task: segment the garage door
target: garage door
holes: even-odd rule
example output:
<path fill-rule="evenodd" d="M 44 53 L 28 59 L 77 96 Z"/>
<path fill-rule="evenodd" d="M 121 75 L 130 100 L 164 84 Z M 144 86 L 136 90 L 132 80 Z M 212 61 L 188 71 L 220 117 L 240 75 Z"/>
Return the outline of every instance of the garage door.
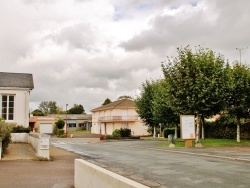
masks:
<path fill-rule="evenodd" d="M 44 133 L 51 134 L 53 133 L 53 125 L 51 124 L 40 124 L 40 133 Z"/>

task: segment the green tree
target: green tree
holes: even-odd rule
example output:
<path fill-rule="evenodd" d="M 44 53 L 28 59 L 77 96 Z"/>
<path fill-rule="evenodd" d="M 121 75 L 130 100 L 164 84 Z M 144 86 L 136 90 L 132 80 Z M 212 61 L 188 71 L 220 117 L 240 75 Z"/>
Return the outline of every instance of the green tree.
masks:
<path fill-rule="evenodd" d="M 62 129 L 64 127 L 65 123 L 66 122 L 62 119 L 60 119 L 56 122 L 56 126 L 58 129 Z"/>
<path fill-rule="evenodd" d="M 31 113 L 33 116 L 44 116 L 44 114 L 41 110 L 37 109 L 35 110 Z"/>
<path fill-rule="evenodd" d="M 66 111 L 62 108 L 64 107 L 58 106 L 57 109 L 57 114 L 66 114 Z"/>
<path fill-rule="evenodd" d="M 228 101 L 228 110 L 229 114 L 234 116 L 237 120 L 237 142 L 240 142 L 240 120 L 245 118 L 249 118 L 250 102 L 250 70 L 247 66 L 236 63 L 231 70 L 230 79 L 231 84 L 232 82 L 230 93 L 230 97 Z"/>
<path fill-rule="evenodd" d="M 132 99 L 130 100 L 134 99 L 132 97 L 127 95 L 122 95 L 124 96 L 120 96 L 118 99 L 118 100 L 125 99 Z"/>
<path fill-rule="evenodd" d="M 102 105 L 103 106 L 112 102 L 109 98 L 106 98 Z"/>
<path fill-rule="evenodd" d="M 150 126 L 155 125 L 153 114 L 153 99 L 154 95 L 153 88 L 153 83 L 154 83 L 151 79 L 151 81 L 146 80 L 146 82 L 142 84 L 141 92 L 140 94 L 135 101 L 135 103 L 137 108 L 137 112 L 138 114 L 146 125 Z"/>
<path fill-rule="evenodd" d="M 137 98 L 135 102 L 137 107 L 137 111 L 139 115 L 145 123 L 151 127 L 158 127 L 160 124 L 164 126 L 162 128 L 167 126 L 170 127 L 174 125 L 177 125 L 179 119 L 178 114 L 176 114 L 169 104 L 167 94 L 167 83 L 163 80 L 152 80 L 150 81 L 146 81 L 146 82 L 142 84 L 141 95 Z M 154 137 L 155 135 L 155 129 L 154 131 Z"/>
<path fill-rule="evenodd" d="M 188 45 L 187 47 L 177 49 L 178 56 L 175 58 L 169 58 L 167 63 L 162 65 L 163 72 L 167 83 L 168 83 L 168 97 L 172 108 L 179 114 L 195 114 L 198 118 L 202 115 L 202 118 L 211 116 L 221 112 L 225 108 L 228 97 L 228 87 L 231 83 L 228 83 L 228 71 L 229 65 L 225 64 L 224 58 L 220 54 L 216 54 L 211 50 L 199 47 L 193 52 Z M 196 143 L 199 143 L 199 121 L 197 121 Z"/>
<path fill-rule="evenodd" d="M 77 105 L 79 104 L 74 104 L 74 106 L 68 110 L 68 113 L 71 114 L 81 114 L 85 113 L 85 111 L 82 105 L 81 104 Z"/>
<path fill-rule="evenodd" d="M 57 114 L 57 105 L 55 101 L 43 101 L 39 104 L 39 108 L 38 106 L 39 110 L 40 110 L 42 111 L 44 115 L 53 114 Z"/>
<path fill-rule="evenodd" d="M 178 115 L 170 105 L 168 98 L 168 92 L 167 94 L 168 85 L 166 81 L 162 79 L 163 80 L 158 80 L 154 82 L 153 87 L 153 116 L 154 122 L 159 123 L 160 123 L 164 126 L 162 127 L 171 127 L 174 125 L 177 127 L 179 121 L 179 117 Z"/>

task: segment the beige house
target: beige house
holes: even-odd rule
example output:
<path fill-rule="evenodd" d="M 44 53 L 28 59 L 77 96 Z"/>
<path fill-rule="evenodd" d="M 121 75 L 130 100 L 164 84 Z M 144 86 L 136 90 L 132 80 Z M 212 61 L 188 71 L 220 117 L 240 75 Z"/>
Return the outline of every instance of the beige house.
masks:
<path fill-rule="evenodd" d="M 92 113 L 92 124 L 91 133 L 100 134 L 105 134 L 112 135 L 112 133 L 115 129 L 126 128 L 131 129 L 131 134 L 136 136 L 149 135 L 147 131 L 148 127 L 146 126 L 145 125 L 139 117 L 136 111 L 135 101 L 128 99 L 122 99 L 117 101 L 116 101 L 100 107 L 96 108 L 91 111 Z"/>

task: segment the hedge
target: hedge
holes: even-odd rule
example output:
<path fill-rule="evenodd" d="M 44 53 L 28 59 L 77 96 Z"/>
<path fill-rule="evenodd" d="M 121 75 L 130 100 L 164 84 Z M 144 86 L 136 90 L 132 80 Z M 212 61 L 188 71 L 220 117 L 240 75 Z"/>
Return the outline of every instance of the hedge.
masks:
<path fill-rule="evenodd" d="M 6 150 L 8 146 L 11 141 L 11 134 L 12 130 L 15 125 L 16 124 L 10 123 L 8 123 L 3 120 L 0 120 L 0 138 L 1 138 L 0 140 L 2 140 L 2 151 L 1 156 L 3 156 L 6 151 Z"/>
<path fill-rule="evenodd" d="M 213 122 L 205 122 L 205 126 L 204 124 L 205 130 L 205 137 L 208 138 L 220 138 L 231 139 L 235 139 L 237 134 L 237 123 L 236 119 L 227 115 L 222 115 L 217 121 Z M 250 122 L 246 123 L 244 123 L 240 122 L 242 123 L 240 126 L 240 135 L 242 139 L 250 139 Z"/>

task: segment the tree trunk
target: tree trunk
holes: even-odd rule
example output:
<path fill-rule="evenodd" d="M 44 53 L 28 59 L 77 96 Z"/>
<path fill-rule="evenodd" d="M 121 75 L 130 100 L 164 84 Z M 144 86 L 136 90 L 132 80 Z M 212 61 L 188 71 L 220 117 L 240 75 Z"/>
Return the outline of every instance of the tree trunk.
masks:
<path fill-rule="evenodd" d="M 240 142 L 240 121 L 241 120 L 237 119 L 237 142 Z"/>
<path fill-rule="evenodd" d="M 204 130 L 204 119 L 202 115 L 201 119 L 202 131 L 202 139 L 204 140 L 205 139 Z"/>
<path fill-rule="evenodd" d="M 203 141 L 204 139 L 204 128 L 203 124 L 201 128 L 202 128 L 201 132 L 202 130 L 202 137 L 201 137 Z"/>
<path fill-rule="evenodd" d="M 154 130 L 153 135 L 154 139 L 156 136 L 156 129 L 154 125 Z"/>
<path fill-rule="evenodd" d="M 200 133 L 199 127 L 200 129 L 199 122 L 199 115 L 197 115 L 196 122 L 196 140 L 195 140 L 197 144 L 198 142 L 199 144 L 200 140 L 199 138 L 200 138 L 199 134 L 200 136 L 199 131 Z"/>
<path fill-rule="evenodd" d="M 196 126 L 196 143 L 199 143 L 200 141 L 199 134 L 200 136 L 199 131 L 200 133 L 199 125 L 198 123 Z"/>
<path fill-rule="evenodd" d="M 177 133 L 178 125 L 175 125 L 175 133 L 174 137 L 176 140 L 177 137 Z"/>
<path fill-rule="evenodd" d="M 200 142 L 200 122 L 199 115 L 197 115 L 197 119 L 196 122 L 197 120 L 196 126 L 197 124 L 196 133 L 196 140 L 195 147 L 198 148 L 203 147 L 201 143 Z"/>

